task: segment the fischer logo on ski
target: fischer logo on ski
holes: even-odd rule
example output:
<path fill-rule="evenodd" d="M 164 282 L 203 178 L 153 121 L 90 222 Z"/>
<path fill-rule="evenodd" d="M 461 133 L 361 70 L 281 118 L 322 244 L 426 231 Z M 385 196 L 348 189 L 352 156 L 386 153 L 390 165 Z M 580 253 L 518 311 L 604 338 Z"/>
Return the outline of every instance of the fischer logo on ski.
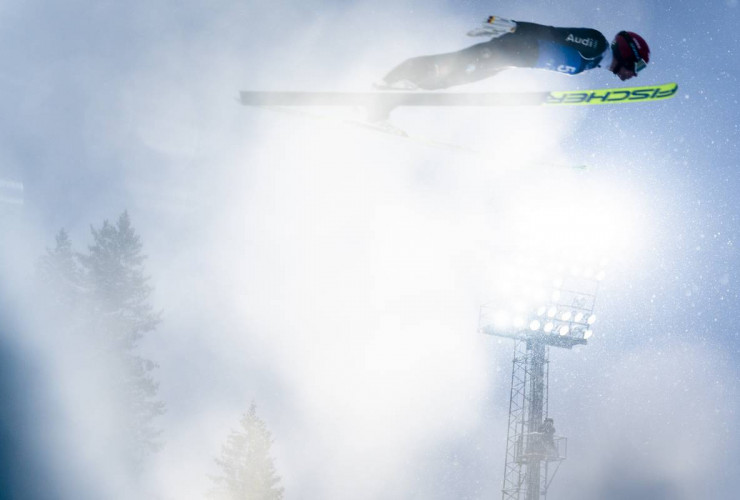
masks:
<path fill-rule="evenodd" d="M 671 98 L 676 94 L 678 86 L 674 83 L 662 85 L 613 89 L 578 91 L 558 91 L 550 92 L 543 104 L 555 105 L 559 104 L 574 105 L 602 104 L 628 102 L 650 101 Z"/>

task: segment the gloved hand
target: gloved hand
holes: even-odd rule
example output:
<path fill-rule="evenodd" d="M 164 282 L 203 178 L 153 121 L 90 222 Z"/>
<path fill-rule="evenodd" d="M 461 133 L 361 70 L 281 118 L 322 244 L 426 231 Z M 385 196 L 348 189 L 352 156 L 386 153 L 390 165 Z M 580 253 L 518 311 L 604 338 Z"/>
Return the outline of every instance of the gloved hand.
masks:
<path fill-rule="evenodd" d="M 496 38 L 508 33 L 513 33 L 516 29 L 516 23 L 517 22 L 495 16 L 491 16 L 481 26 L 468 32 L 467 35 L 472 37 L 483 36 L 491 36 L 492 38 Z"/>

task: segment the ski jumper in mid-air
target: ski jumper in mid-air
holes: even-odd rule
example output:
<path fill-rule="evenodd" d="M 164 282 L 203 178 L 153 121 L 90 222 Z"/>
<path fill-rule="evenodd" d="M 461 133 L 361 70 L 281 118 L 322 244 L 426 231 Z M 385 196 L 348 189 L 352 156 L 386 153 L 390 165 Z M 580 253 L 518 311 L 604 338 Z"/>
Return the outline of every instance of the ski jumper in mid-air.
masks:
<path fill-rule="evenodd" d="M 451 53 L 416 57 L 406 60 L 392 70 L 375 86 L 380 89 L 389 90 L 442 89 L 485 79 L 503 70 L 511 68 L 536 68 L 574 74 L 599 67 L 608 69 L 623 81 L 634 77 L 645 68 L 650 58 L 650 49 L 642 37 L 634 32 L 620 31 L 610 44 L 601 32 L 588 28 L 561 28 L 510 20 L 492 16 L 482 26 L 469 32 L 468 36 L 492 36 L 491 40 Z"/>

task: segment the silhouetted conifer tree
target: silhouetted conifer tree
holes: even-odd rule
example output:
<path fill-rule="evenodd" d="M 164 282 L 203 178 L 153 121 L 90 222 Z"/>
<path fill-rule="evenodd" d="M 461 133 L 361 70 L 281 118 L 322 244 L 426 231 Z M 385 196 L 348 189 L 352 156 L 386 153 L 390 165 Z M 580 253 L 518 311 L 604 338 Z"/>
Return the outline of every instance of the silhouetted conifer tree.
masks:
<path fill-rule="evenodd" d="M 136 349 L 144 334 L 155 329 L 160 320 L 160 315 L 154 312 L 149 300 L 152 289 L 144 270 L 141 239 L 132 227 L 128 213 L 124 212 L 114 226 L 105 220 L 99 229 L 91 228 L 94 243 L 88 247 L 88 254 L 79 256 L 84 272 L 84 283 L 90 302 L 93 326 L 92 332 L 117 361 L 120 378 L 112 382 L 122 404 L 127 442 L 130 446 L 129 456 L 137 464 L 148 454 L 159 449 L 161 445 L 158 439 L 161 432 L 154 425 L 154 419 L 165 412 L 164 403 L 157 400 L 158 385 L 150 373 L 158 367 L 154 362 L 137 355 Z"/>
<path fill-rule="evenodd" d="M 144 270 L 141 240 L 130 223 L 129 215 L 125 211 L 114 225 L 105 220 L 99 229 L 91 228 L 93 243 L 86 254 L 75 253 L 66 231 L 61 230 L 56 237 L 56 248 L 47 250 L 38 265 L 39 276 L 52 303 L 52 316 L 59 333 L 73 335 L 76 342 L 84 342 L 84 347 L 97 361 L 89 366 L 98 371 L 91 374 L 112 398 L 105 400 L 114 402 L 116 406 L 110 414 L 114 414 L 118 426 L 116 444 L 124 446 L 122 453 L 135 470 L 146 456 L 162 447 L 159 438 L 161 432 L 154 424 L 154 419 L 165 412 L 164 404 L 157 399 L 158 385 L 152 376 L 157 364 L 139 355 L 137 347 L 144 334 L 155 329 L 160 320 L 158 313 L 154 312 L 149 300 L 152 289 Z"/>
<path fill-rule="evenodd" d="M 63 229 L 55 236 L 56 244 L 54 249 L 47 248 L 46 253 L 39 259 L 38 268 L 38 274 L 45 288 L 46 296 L 51 299 L 53 307 L 63 309 L 69 314 L 80 305 L 82 290 L 82 271 L 79 265 L 67 232 Z"/>
<path fill-rule="evenodd" d="M 256 405 L 252 403 L 248 412 L 242 417 L 238 430 L 231 432 L 222 448 L 221 456 L 215 460 L 220 470 L 220 475 L 211 478 L 215 485 L 208 496 L 218 500 L 281 500 L 283 496 L 283 488 L 279 486 L 280 478 L 277 474 L 270 451 L 273 440 L 265 424 L 256 414 Z"/>

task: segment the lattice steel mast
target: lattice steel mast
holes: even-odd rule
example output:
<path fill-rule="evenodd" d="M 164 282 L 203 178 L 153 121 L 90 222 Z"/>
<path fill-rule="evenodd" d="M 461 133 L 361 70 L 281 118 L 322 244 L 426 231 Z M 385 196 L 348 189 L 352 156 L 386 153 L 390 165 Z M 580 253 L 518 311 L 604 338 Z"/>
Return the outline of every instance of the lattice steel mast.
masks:
<path fill-rule="evenodd" d="M 553 422 L 548 415 L 549 347 L 570 348 L 576 345 L 585 345 L 592 333 L 590 328 L 595 319 L 593 312 L 599 279 L 591 275 L 587 278 L 571 276 L 553 288 L 551 301 L 530 314 L 528 319 L 514 319 L 517 327 L 506 329 L 496 324 L 495 317 L 498 313 L 493 306 L 484 306 L 481 311 L 481 329 L 484 333 L 515 339 L 509 411 L 504 478 L 502 500 L 545 500 L 551 482 L 567 453 L 567 438 L 556 435 Z"/>

